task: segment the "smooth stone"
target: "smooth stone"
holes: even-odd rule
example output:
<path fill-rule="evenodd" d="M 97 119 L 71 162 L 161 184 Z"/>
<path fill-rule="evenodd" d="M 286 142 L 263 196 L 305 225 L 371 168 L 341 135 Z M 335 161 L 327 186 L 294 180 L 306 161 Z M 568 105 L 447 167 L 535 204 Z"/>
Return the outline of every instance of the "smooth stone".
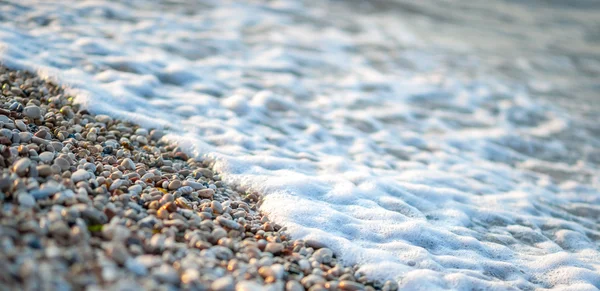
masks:
<path fill-rule="evenodd" d="M 205 189 L 197 191 L 199 197 L 208 199 L 212 199 L 214 195 L 214 190 L 210 189 Z"/>
<path fill-rule="evenodd" d="M 23 132 L 19 133 L 20 142 L 25 143 L 27 143 L 32 140 L 31 139 L 33 136 L 34 135 L 29 132 Z"/>
<path fill-rule="evenodd" d="M 171 190 L 175 190 L 181 187 L 182 184 L 180 180 L 175 180 L 171 181 L 168 185 L 168 189 Z"/>
<path fill-rule="evenodd" d="M 218 216 L 216 220 L 220 225 L 226 227 L 230 229 L 238 230 L 241 229 L 241 225 L 236 222 L 232 220 L 227 219 L 222 216 Z"/>
<path fill-rule="evenodd" d="M 303 278 L 302 277 L 301 284 L 308 288 L 313 285 L 321 283 L 325 283 L 325 279 L 322 277 L 317 275 L 311 274 L 307 276 Z"/>
<path fill-rule="evenodd" d="M 44 199 L 61 190 L 58 187 L 54 186 L 48 186 L 50 187 L 45 187 L 45 188 L 32 191 L 30 193 L 36 200 L 39 199 Z"/>
<path fill-rule="evenodd" d="M 365 286 L 364 285 L 357 282 L 345 280 L 343 280 L 338 285 L 341 290 L 354 291 L 365 290 Z"/>
<path fill-rule="evenodd" d="M 10 129 L 4 128 L 2 129 L 0 129 L 0 136 L 3 136 L 9 138 L 7 139 L 12 139 L 13 133 Z"/>
<path fill-rule="evenodd" d="M 103 123 L 107 124 L 112 123 L 113 119 L 110 116 L 106 115 L 96 115 L 95 118 L 97 122 Z"/>
<path fill-rule="evenodd" d="M 28 169 L 31 164 L 31 160 L 28 158 L 22 158 L 15 162 L 15 163 L 13 166 L 13 170 L 17 175 L 21 176 L 25 176 L 26 173 Z"/>
<path fill-rule="evenodd" d="M 321 248 L 314 252 L 312 256 L 317 262 L 322 263 L 326 263 L 324 264 L 330 263 L 333 257 L 333 251 L 327 248 Z"/>
<path fill-rule="evenodd" d="M 284 250 L 284 248 L 283 244 L 279 243 L 268 243 L 265 247 L 265 251 L 268 252 L 275 254 L 278 254 Z"/>
<path fill-rule="evenodd" d="M 303 291 L 305 290 L 301 283 L 300 282 L 291 280 L 293 281 L 287 281 L 285 288 L 286 291 Z"/>
<path fill-rule="evenodd" d="M 18 129 L 23 132 L 27 131 L 27 127 L 25 123 L 24 124 L 23 120 L 17 119 L 19 120 L 15 120 L 15 125 L 17 128 Z"/>
<path fill-rule="evenodd" d="M 234 291 L 235 289 L 235 284 L 234 279 L 230 276 L 226 276 L 218 279 L 214 281 L 211 285 L 211 290 L 216 291 Z"/>
<path fill-rule="evenodd" d="M 36 167 L 38 168 L 37 169 L 39 176 L 46 177 L 52 174 L 52 168 L 48 165 L 40 165 Z"/>
<path fill-rule="evenodd" d="M 200 190 L 204 188 L 204 187 L 205 186 L 200 183 L 192 181 L 187 180 L 183 182 L 183 186 L 189 186 L 193 188 L 195 190 Z"/>
<path fill-rule="evenodd" d="M 87 171 L 83 169 L 80 169 L 71 174 L 71 180 L 75 183 L 86 180 L 90 178 L 90 173 Z"/>
<path fill-rule="evenodd" d="M 196 171 L 198 171 L 205 177 L 210 178 L 208 179 L 212 179 L 214 174 L 211 170 L 205 168 L 201 168 Z"/>
<path fill-rule="evenodd" d="M 128 189 L 128 190 L 130 193 L 134 193 L 138 194 L 142 192 L 143 189 L 141 185 L 137 184 L 136 185 L 130 186 Z"/>
<path fill-rule="evenodd" d="M 130 158 L 126 158 L 121 162 L 121 166 L 128 170 L 136 170 L 135 164 Z"/>
<path fill-rule="evenodd" d="M 263 286 L 253 281 L 241 281 L 237 283 L 236 286 L 235 290 L 238 291 L 259 291 L 264 290 Z"/>
<path fill-rule="evenodd" d="M 40 119 L 42 115 L 42 111 L 41 111 L 40 107 L 39 107 L 35 105 L 28 105 L 30 106 L 26 106 L 23 110 L 23 114 L 28 117 L 32 119 Z"/>
<path fill-rule="evenodd" d="M 119 179 L 119 180 L 112 181 L 114 182 L 110 185 L 109 190 L 110 191 L 112 191 L 120 187 L 124 184 L 124 180 Z"/>
<path fill-rule="evenodd" d="M 38 156 L 41 162 L 48 163 L 52 161 L 54 157 L 54 153 L 50 152 L 44 152 L 40 154 Z"/>
<path fill-rule="evenodd" d="M 60 167 L 62 171 L 65 171 L 69 169 L 70 165 L 69 161 L 64 158 L 60 157 L 59 157 L 54 160 L 54 164 Z"/>
<path fill-rule="evenodd" d="M 138 128 L 135 132 L 136 135 L 144 136 L 148 135 L 148 130 L 143 128 Z"/>
<path fill-rule="evenodd" d="M 175 284 L 179 282 L 179 277 L 177 271 L 172 267 L 168 265 L 164 264 L 157 269 L 154 269 L 152 273 L 153 277 L 157 279 L 162 282 L 167 283 Z"/>
<path fill-rule="evenodd" d="M 224 213 L 223 212 L 223 207 L 221 203 L 217 201 L 212 201 L 211 203 L 211 207 L 215 213 L 220 214 Z"/>
<path fill-rule="evenodd" d="M 30 208 L 34 206 L 35 206 L 35 200 L 33 196 L 27 193 L 21 193 L 20 195 L 19 193 L 18 199 L 19 205 L 21 205 L 23 207 Z"/>

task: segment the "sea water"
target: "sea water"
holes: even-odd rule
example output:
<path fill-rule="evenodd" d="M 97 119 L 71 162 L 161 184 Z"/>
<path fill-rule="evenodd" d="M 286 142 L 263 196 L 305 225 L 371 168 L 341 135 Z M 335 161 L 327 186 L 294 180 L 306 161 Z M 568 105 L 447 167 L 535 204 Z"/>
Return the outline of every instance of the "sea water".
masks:
<path fill-rule="evenodd" d="M 554 1 L 528 0 L 453 1 L 447 0 L 403 1 L 92 1 L 8 1 L 0 1 L 0 61 L 12 67 L 34 70 L 69 87 L 69 92 L 92 112 L 131 120 L 144 126 L 162 128 L 189 153 L 211 161 L 224 179 L 243 190 L 264 195 L 260 210 L 285 227 L 293 238 L 318 240 L 334 250 L 346 265 L 356 264 L 370 279 L 393 279 L 408 290 L 552 289 L 595 290 L 600 287 L 600 96 L 600 2 L 589 0 Z"/>

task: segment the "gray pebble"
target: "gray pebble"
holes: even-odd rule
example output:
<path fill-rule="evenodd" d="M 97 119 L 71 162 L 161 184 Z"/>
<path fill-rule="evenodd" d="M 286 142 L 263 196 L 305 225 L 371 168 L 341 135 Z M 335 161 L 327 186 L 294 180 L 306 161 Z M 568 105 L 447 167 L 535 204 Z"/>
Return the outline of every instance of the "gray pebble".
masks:
<path fill-rule="evenodd" d="M 183 182 L 183 186 L 189 186 L 193 188 L 195 190 L 200 190 L 205 188 L 203 184 L 196 182 L 187 180 Z"/>
<path fill-rule="evenodd" d="M 27 131 L 27 127 L 25 123 L 24 124 L 23 120 L 19 119 L 17 120 L 15 120 L 15 124 L 17 128 L 18 129 L 23 132 Z"/>
<path fill-rule="evenodd" d="M 45 151 L 47 152 L 40 153 L 38 157 L 39 157 L 40 161 L 44 163 L 48 163 L 52 161 L 54 157 L 54 153 Z"/>
<path fill-rule="evenodd" d="M 71 175 L 71 180 L 75 183 L 86 180 L 90 178 L 90 173 L 87 171 L 83 169 L 80 169 L 76 171 Z"/>
<path fill-rule="evenodd" d="M 60 157 L 59 157 L 54 160 L 54 165 L 55 165 L 59 166 L 62 171 L 67 171 L 65 170 L 69 169 L 70 165 L 69 161 L 64 158 Z"/>
<path fill-rule="evenodd" d="M 34 136 L 29 132 L 20 132 L 19 135 L 20 141 L 24 143 L 28 143 L 28 142 L 32 140 L 30 139 Z"/>
<path fill-rule="evenodd" d="M 10 129 L 4 128 L 2 129 L 0 129 L 0 136 L 3 136 L 9 138 L 7 139 L 12 139 L 13 133 Z"/>
<path fill-rule="evenodd" d="M 34 105 L 28 105 L 30 106 L 26 106 L 23 110 L 23 114 L 28 117 L 32 119 L 40 119 L 42 115 L 41 109 L 38 106 Z"/>
<path fill-rule="evenodd" d="M 34 206 L 35 206 L 35 200 L 33 196 L 27 193 L 22 193 L 18 195 L 18 199 L 19 205 L 21 205 L 23 207 L 30 208 Z"/>
<path fill-rule="evenodd" d="M 306 290 L 302 286 L 298 281 L 291 280 L 286 283 L 285 290 L 288 291 L 302 291 Z"/>
<path fill-rule="evenodd" d="M 109 116 L 105 115 L 96 115 L 95 118 L 97 122 L 108 124 L 112 123 L 113 119 Z"/>
<path fill-rule="evenodd" d="M 201 168 L 196 171 L 198 171 L 205 177 L 210 178 L 208 179 L 212 179 L 214 174 L 213 173 L 211 170 L 205 168 Z"/>
<path fill-rule="evenodd" d="M 222 216 L 218 216 L 216 220 L 220 225 L 226 227 L 230 229 L 238 230 L 241 229 L 241 225 L 236 222 L 232 220 L 227 219 Z"/>
<path fill-rule="evenodd" d="M 153 277 L 154 277 L 160 281 L 166 283 L 177 284 L 179 281 L 179 277 L 177 272 L 174 268 L 169 265 L 166 264 L 162 264 L 158 269 L 154 269 L 152 273 Z"/>
<path fill-rule="evenodd" d="M 330 263 L 333 257 L 333 251 L 327 248 L 321 248 L 314 252 L 312 256 L 317 262 L 326 264 Z"/>

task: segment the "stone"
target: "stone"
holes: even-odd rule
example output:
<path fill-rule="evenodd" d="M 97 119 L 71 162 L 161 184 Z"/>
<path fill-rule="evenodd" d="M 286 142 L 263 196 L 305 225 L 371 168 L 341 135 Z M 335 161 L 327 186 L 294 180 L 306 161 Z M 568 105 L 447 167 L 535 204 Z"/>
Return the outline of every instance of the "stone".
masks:
<path fill-rule="evenodd" d="M 175 190 L 180 188 L 182 184 L 180 180 L 175 180 L 171 181 L 168 185 L 168 189 L 171 190 Z"/>
<path fill-rule="evenodd" d="M 211 290 L 216 291 L 235 291 L 235 283 L 232 277 L 230 276 L 226 276 L 218 279 L 214 281 L 211 285 Z"/>
<path fill-rule="evenodd" d="M 83 169 L 80 169 L 76 171 L 71 175 L 71 180 L 75 183 L 86 180 L 90 178 L 90 173 L 87 171 Z"/>
<path fill-rule="evenodd" d="M 21 158 L 15 162 L 12 168 L 15 173 L 20 176 L 25 176 L 32 162 L 31 161 L 29 158 Z"/>
<path fill-rule="evenodd" d="M 199 197 L 208 199 L 212 199 L 214 195 L 214 190 L 210 189 L 203 189 L 205 190 L 200 190 L 197 192 Z"/>
<path fill-rule="evenodd" d="M 333 257 L 333 251 L 327 248 L 321 248 L 319 249 L 313 253 L 312 257 L 318 262 L 327 264 L 331 262 Z"/>
<path fill-rule="evenodd" d="M 126 158 L 122 160 L 121 165 L 122 166 L 127 170 L 136 170 L 135 164 L 130 158 Z"/>
<path fill-rule="evenodd" d="M 40 154 L 38 156 L 41 162 L 46 163 L 48 163 L 52 161 L 54 157 L 54 153 L 50 152 L 44 152 Z"/>
<path fill-rule="evenodd" d="M 55 165 L 59 166 L 62 171 L 67 171 L 65 170 L 69 169 L 70 165 L 69 161 L 64 158 L 60 157 L 59 157 L 54 160 L 54 165 Z"/>
<path fill-rule="evenodd" d="M 26 208 L 30 208 L 34 206 L 35 206 L 35 200 L 33 196 L 27 193 L 22 193 L 18 195 L 18 199 L 19 205 Z"/>
<path fill-rule="evenodd" d="M 265 251 L 273 254 L 277 254 L 281 253 L 284 249 L 284 248 L 283 244 L 279 243 L 268 243 L 265 248 Z"/>
<path fill-rule="evenodd" d="M 364 285 L 357 282 L 345 280 L 341 281 L 340 281 L 338 286 L 341 290 L 352 291 L 356 291 L 365 290 L 365 286 Z"/>
<path fill-rule="evenodd" d="M 39 107 L 35 105 L 28 105 L 30 106 L 26 106 L 23 110 L 23 114 L 28 117 L 32 119 L 40 119 L 42 115 L 42 111 L 41 111 L 40 107 Z"/>

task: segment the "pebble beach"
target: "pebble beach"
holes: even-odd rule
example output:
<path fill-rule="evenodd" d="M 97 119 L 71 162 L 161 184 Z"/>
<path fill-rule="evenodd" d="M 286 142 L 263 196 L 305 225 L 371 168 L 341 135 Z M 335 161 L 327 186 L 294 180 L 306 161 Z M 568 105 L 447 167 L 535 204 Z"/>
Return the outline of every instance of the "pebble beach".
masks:
<path fill-rule="evenodd" d="M 0 67 L 1 101 L 0 158 L 0 263 L 3 267 L 0 277 L 0 289 L 5 290 L 185 290 L 397 290 L 395 282 L 372 282 L 350 267 L 341 266 L 332 251 L 315 241 L 291 240 L 280 226 L 270 221 L 257 210 L 262 195 L 255 193 L 241 193 L 225 184 L 208 163 L 188 157 L 176 144 L 163 141 L 161 130 L 149 130 L 103 115 L 94 115 L 72 103 L 73 98 L 64 94 L 61 88 L 30 73 Z"/>
<path fill-rule="evenodd" d="M 595 0 L 552 1 L 532 0 L 447 1 L 437 0 L 308 1 L 304 0 L 134 0 L 1 0 L 0 5 L 0 170 L 0 290 L 410 290 L 421 291 L 476 290 L 600 290 L 600 104 L 598 97 L 600 74 L 600 2 Z"/>

